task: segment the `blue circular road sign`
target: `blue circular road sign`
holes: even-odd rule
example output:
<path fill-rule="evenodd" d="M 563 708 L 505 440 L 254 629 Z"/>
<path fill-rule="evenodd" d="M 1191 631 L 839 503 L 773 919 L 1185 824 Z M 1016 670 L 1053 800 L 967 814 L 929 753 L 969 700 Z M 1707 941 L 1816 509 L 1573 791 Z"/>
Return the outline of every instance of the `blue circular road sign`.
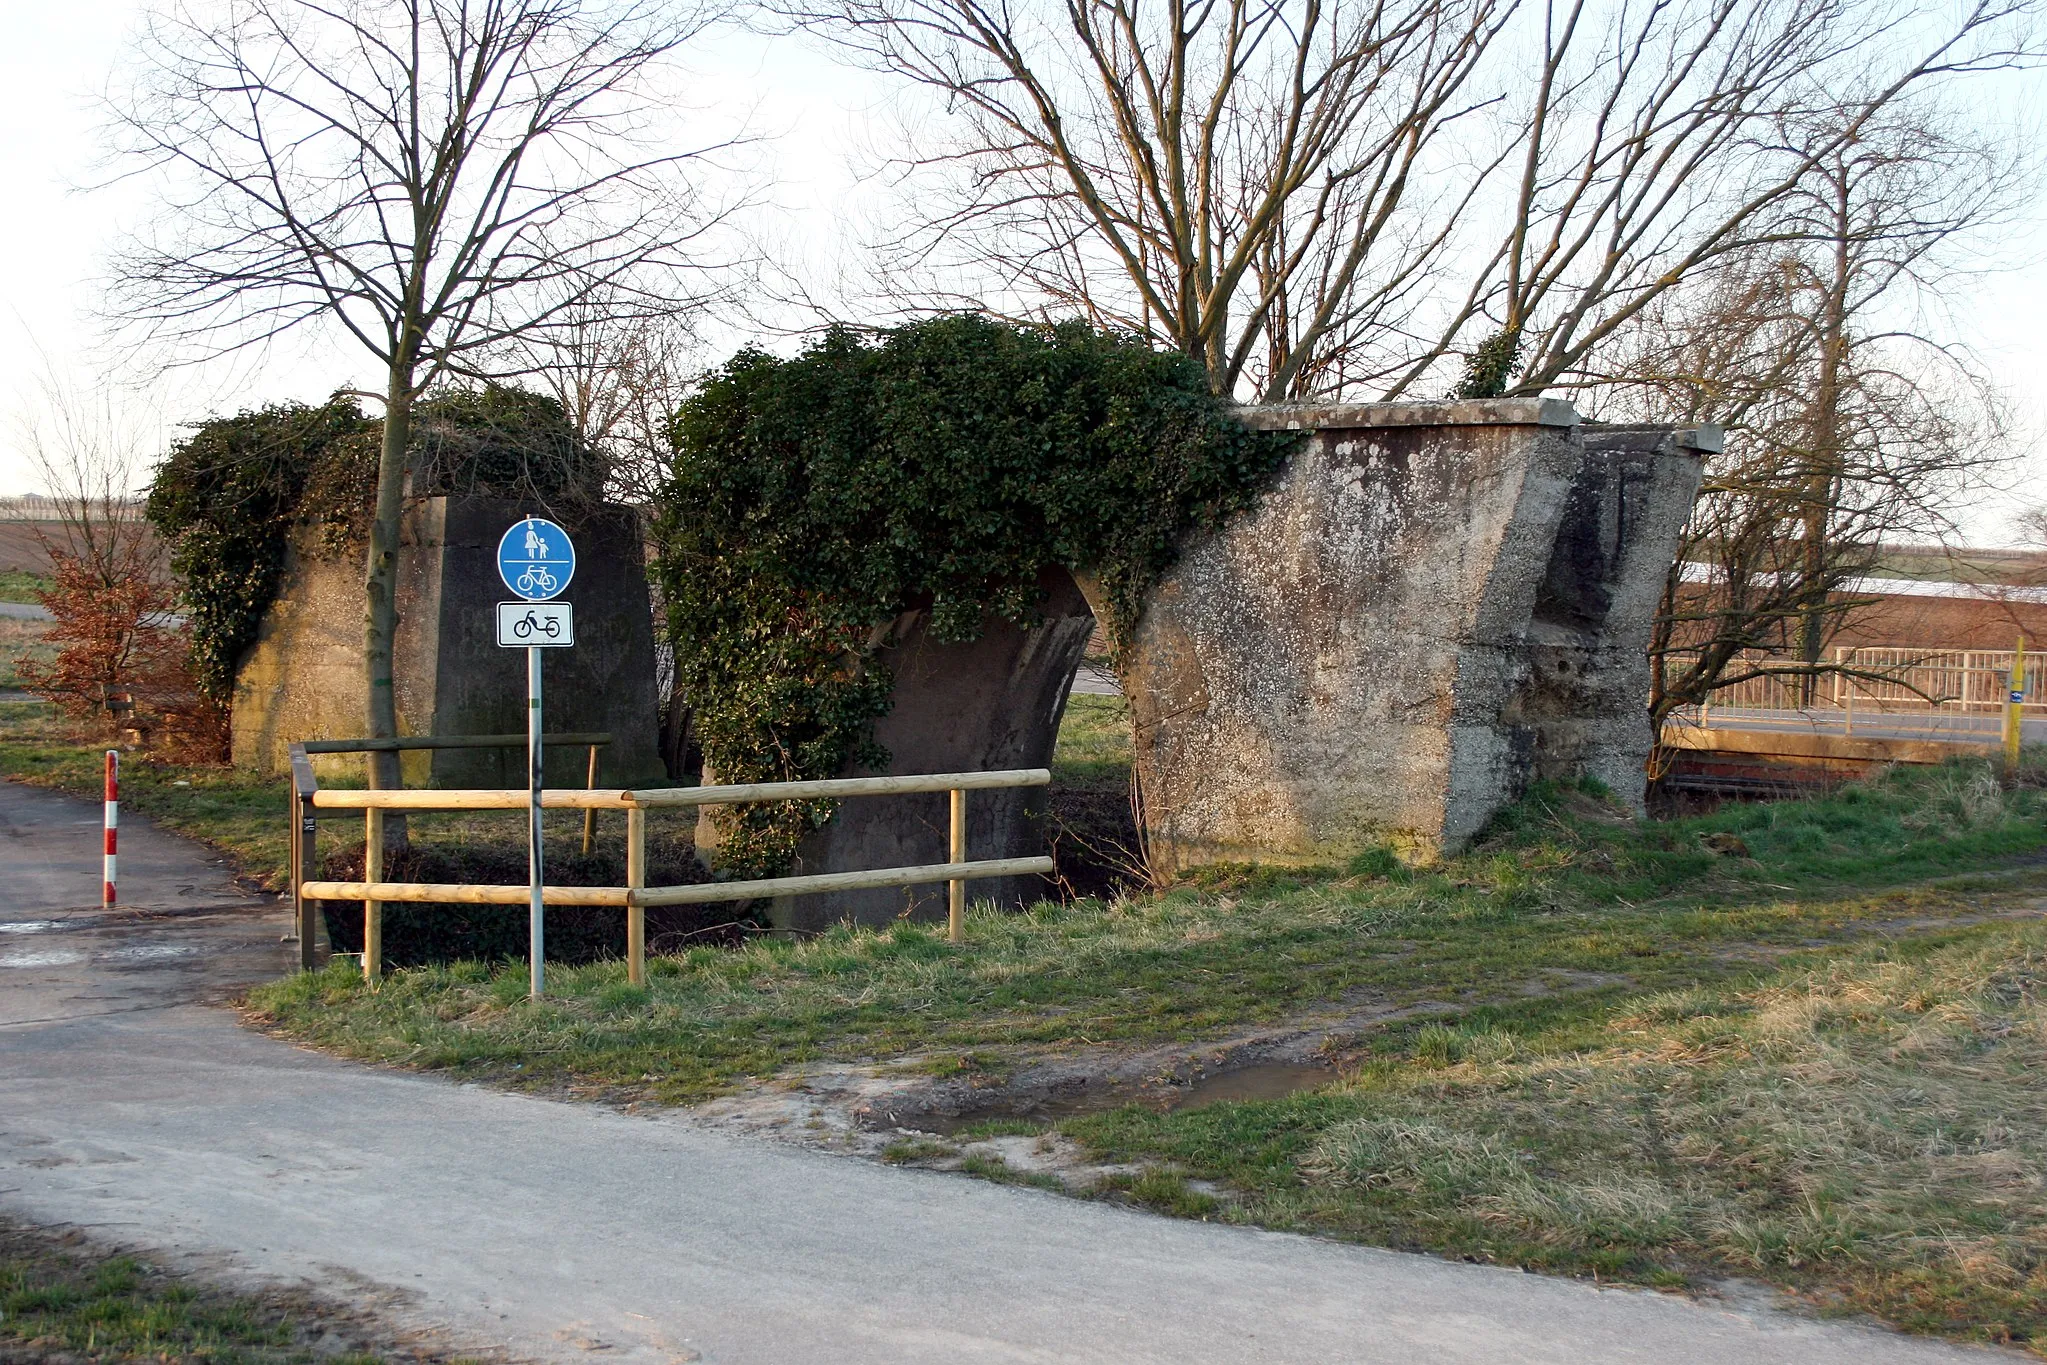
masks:
<path fill-rule="evenodd" d="M 573 544 L 564 529 L 547 519 L 529 517 L 508 528 L 498 546 L 498 570 L 508 589 L 526 601 L 541 601 L 553 598 L 566 589 L 575 572 L 576 559 Z"/>

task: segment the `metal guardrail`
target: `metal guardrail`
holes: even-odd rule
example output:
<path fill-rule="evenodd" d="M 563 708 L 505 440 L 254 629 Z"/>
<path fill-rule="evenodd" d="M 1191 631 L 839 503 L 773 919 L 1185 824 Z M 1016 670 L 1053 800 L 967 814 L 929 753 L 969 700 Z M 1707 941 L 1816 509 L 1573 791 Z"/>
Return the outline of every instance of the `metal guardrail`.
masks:
<path fill-rule="evenodd" d="M 645 908 L 945 882 L 949 884 L 949 936 L 954 943 L 964 940 L 965 885 L 971 879 L 1052 873 L 1054 865 L 1049 856 L 969 861 L 966 846 L 966 792 L 1049 785 L 1049 769 L 1030 769 L 639 790 L 549 789 L 542 792 L 542 809 L 623 810 L 627 813 L 627 884 L 614 887 L 543 886 L 545 905 L 620 907 L 627 911 L 628 976 L 633 984 L 645 984 Z M 943 791 L 949 795 L 948 861 L 944 863 L 752 880 L 655 887 L 646 886 L 646 812 L 651 809 Z M 525 904 L 531 892 L 527 884 L 507 885 L 309 880 L 318 810 L 362 810 L 365 814 L 365 872 L 382 866 L 382 817 L 386 811 L 527 810 L 531 798 L 526 790 L 321 790 L 312 776 L 307 745 L 292 745 L 295 822 L 290 876 L 300 935 L 302 967 L 315 967 L 313 903 L 328 900 L 362 900 L 365 916 L 363 971 L 369 981 L 381 976 L 381 914 L 384 903 Z M 547 737 L 546 744 L 581 742 L 589 736 Z M 415 742 L 407 747 L 483 747 Z M 481 737 L 523 745 L 525 737 Z M 348 752 L 349 748 L 323 747 L 319 752 Z"/>

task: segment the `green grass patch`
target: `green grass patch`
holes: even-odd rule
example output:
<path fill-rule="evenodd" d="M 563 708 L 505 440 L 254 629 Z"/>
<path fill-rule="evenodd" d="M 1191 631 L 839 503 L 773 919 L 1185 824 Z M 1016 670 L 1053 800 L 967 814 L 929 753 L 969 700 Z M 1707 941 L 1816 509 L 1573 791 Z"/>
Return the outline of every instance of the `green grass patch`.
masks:
<path fill-rule="evenodd" d="M 384 1356 L 367 1352 L 336 1353 L 310 1344 L 325 1333 L 325 1325 L 279 1304 L 198 1285 L 135 1256 L 103 1254 L 75 1241 L 0 1222 L 0 1358 L 119 1362 L 203 1362 L 207 1365 L 283 1365 L 287 1362 L 320 1362 L 324 1365 L 375 1365 Z"/>
<path fill-rule="evenodd" d="M 996 1057 L 1014 1047 L 1198 1039 L 1359 998 L 1390 1007 L 1427 1002 L 1474 1009 L 1500 998 L 1539 1017 L 1567 986 L 1571 997 L 1677 989 L 1752 969 L 1757 952 L 1792 952 L 1848 939 L 1894 920 L 1954 914 L 1961 899 L 1940 889 L 1880 890 L 2047 849 L 2039 792 L 1984 786 L 1973 768 L 1897 771 L 1873 787 L 1643 828 L 1616 822 L 1579 793 L 1538 792 L 1478 851 L 1404 878 L 1263 872 L 1241 884 L 1010 912 L 974 908 L 966 946 L 950 946 L 939 929 L 907 922 L 879 931 L 839 927 L 811 939 L 764 938 L 737 949 L 699 948 L 653 961 L 645 995 L 619 996 L 623 964 L 604 962 L 552 971 L 546 1000 L 523 999 L 523 965 L 426 967 L 394 973 L 375 991 L 341 967 L 264 986 L 251 1000 L 280 1030 L 353 1056 L 537 1085 L 597 1086 L 675 1102 L 712 1095 L 800 1062 L 931 1053 Z M 1737 831 L 1753 858 L 1707 852 L 1702 836 Z"/>
<path fill-rule="evenodd" d="M 1076 693 L 1068 697 L 1053 763 L 1054 780 L 1064 783 L 1108 783 L 1120 788 L 1126 781 L 1133 756 L 1127 702 L 1122 696 L 1100 696 Z"/>
<path fill-rule="evenodd" d="M 0 617 L 0 690 L 21 690 L 26 684 L 21 671 L 26 662 L 45 668 L 54 661 L 57 650 L 46 638 L 51 627 L 50 622 Z"/>
<path fill-rule="evenodd" d="M 40 604 L 42 592 L 51 586 L 53 581 L 50 577 L 23 570 L 0 570 L 0 602 L 32 604 Z"/>

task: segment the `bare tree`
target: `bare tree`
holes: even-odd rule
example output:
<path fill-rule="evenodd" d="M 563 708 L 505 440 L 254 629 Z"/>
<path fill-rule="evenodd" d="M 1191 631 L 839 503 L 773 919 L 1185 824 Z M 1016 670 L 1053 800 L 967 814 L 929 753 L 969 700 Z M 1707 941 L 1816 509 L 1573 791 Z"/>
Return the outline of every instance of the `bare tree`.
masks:
<path fill-rule="evenodd" d="M 702 370 L 698 317 L 688 313 L 645 316 L 595 301 L 566 312 L 562 326 L 515 340 L 505 359 L 506 366 L 539 381 L 558 402 L 582 446 L 599 452 L 607 469 L 607 493 L 612 499 L 638 507 L 649 506 L 674 457 L 668 426 Z"/>
<path fill-rule="evenodd" d="M 2028 545 L 2047 549 L 2047 503 L 2023 509 L 2014 519 L 2014 528 Z"/>
<path fill-rule="evenodd" d="M 2004 458 L 2002 403 L 1964 349 L 1940 338 L 1930 302 L 2014 202 L 2020 182 L 2009 159 L 1956 129 L 1922 120 L 1897 119 L 1863 126 L 1778 205 L 1774 218 L 1782 246 L 1727 265 L 1700 288 L 1671 295 L 1672 318 L 1649 312 L 1624 370 L 1596 376 L 1610 401 L 1635 413 L 1682 421 L 1718 420 L 1732 431 L 1727 453 L 1711 466 L 1678 563 L 1672 570 L 1655 644 L 1657 716 L 1760 673 L 1791 675 L 1810 702 L 1830 636 L 1872 599 L 1853 590 L 1889 540 L 1944 538 L 1952 529 L 1948 509 Z"/>
<path fill-rule="evenodd" d="M 61 544 L 53 538 L 47 547 L 93 564 L 103 584 L 111 588 L 120 572 L 155 558 L 153 534 L 145 520 L 137 488 L 152 445 L 145 432 L 153 425 L 145 412 L 123 406 L 112 386 L 83 388 L 61 381 L 46 356 L 33 414 L 19 419 L 15 442 L 44 488 L 60 529 Z M 149 575 L 160 582 L 165 577 L 160 562 Z"/>
<path fill-rule="evenodd" d="M 2027 59 L 2023 21 L 2037 0 L 1980 0 L 1922 16 L 1885 0 L 1384 0 L 1351 7 L 1318 0 L 1069 0 L 781 0 L 784 10 L 935 96 L 905 169 L 916 192 L 889 286 L 925 279 L 913 301 L 941 304 L 991 290 L 1039 312 L 1078 311 L 1200 357 L 1217 392 L 1263 398 L 1400 396 L 1439 382 L 1447 364 L 1470 357 L 1467 394 L 1536 393 L 1576 373 L 1653 301 L 1701 269 L 1778 240 L 1774 210 L 1867 122 L 1926 84 Z"/>
<path fill-rule="evenodd" d="M 163 188 L 161 230 L 138 240 L 117 260 L 116 315 L 145 334 L 203 355 L 259 343 L 314 322 L 351 336 L 383 371 L 384 424 L 366 572 L 367 723 L 373 736 L 394 736 L 395 559 L 413 405 L 438 382 L 491 375 L 509 340 L 560 327 L 592 298 L 643 316 L 671 311 L 706 267 L 697 257 L 725 216 L 684 182 L 715 148 L 669 151 L 656 143 L 665 60 L 714 18 L 714 11 L 647 0 L 172 0 L 146 18 L 132 88 L 111 106 L 116 149 Z M 373 769 L 379 786 L 397 782 L 395 758 Z"/>
<path fill-rule="evenodd" d="M 1943 82 L 2031 61 L 2030 0 L 1979 0 L 1921 15 L 1869 0 L 1679 0 L 1642 6 L 1552 0 L 1527 16 L 1540 21 L 1539 64 L 1527 98 L 1507 104 L 1517 146 L 1517 176 L 1496 237 L 1462 302 L 1386 393 L 1396 397 L 1458 353 L 1470 357 L 1466 396 L 1541 393 L 1599 366 L 1602 349 L 1666 293 L 1722 262 L 1775 250 L 1814 231 L 1831 241 L 1829 224 L 1802 221 L 1812 192 L 1879 127 Z"/>
<path fill-rule="evenodd" d="M 914 219 L 894 243 L 901 267 L 959 264 L 967 271 L 961 298 L 1006 291 L 1026 308 L 1070 312 L 1152 336 L 1203 361 L 1216 392 L 1291 393 L 1362 329 L 1401 326 L 1472 188 L 1452 192 L 1431 226 L 1402 213 L 1443 132 L 1473 114 L 1465 92 L 1510 7 L 1510 0 L 1385 0 L 1353 7 L 1321 0 L 1081 1 L 1059 6 L 989 0 L 790 0 L 789 11 L 877 66 L 933 91 L 955 117 L 907 169 L 941 173 L 918 178 L 918 192 L 942 207 Z"/>

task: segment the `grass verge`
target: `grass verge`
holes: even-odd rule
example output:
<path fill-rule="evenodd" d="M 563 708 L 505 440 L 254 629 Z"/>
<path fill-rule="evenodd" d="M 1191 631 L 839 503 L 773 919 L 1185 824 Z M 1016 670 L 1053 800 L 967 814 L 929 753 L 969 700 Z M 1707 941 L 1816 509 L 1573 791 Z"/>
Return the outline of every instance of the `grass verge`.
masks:
<path fill-rule="evenodd" d="M 1224 1218 L 1494 1262 L 1671 1287 L 1738 1274 L 1775 1282 L 1830 1310 L 1868 1312 L 1911 1330 L 2040 1347 L 2047 1323 L 2047 1099 L 2038 1081 L 2047 1058 L 2047 928 L 2031 923 L 1982 925 L 1818 955 L 1756 981 L 1651 993 L 1545 1020 L 1499 1014 L 1427 1026 L 1376 1042 L 1340 1085 L 1287 1099 L 1163 1115 L 1130 1108 L 1066 1121 L 1061 1129 L 1103 1159 L 1160 1163 L 1232 1190 Z"/>
<path fill-rule="evenodd" d="M 432 1352 L 407 1349 L 395 1352 L 368 1347 L 362 1325 L 344 1313 L 278 1295 L 262 1297 L 229 1293 L 169 1272 L 135 1255 L 106 1253 L 78 1239 L 0 1221 L 0 1361 L 143 1362 L 218 1365 L 376 1365 L 383 1361 L 448 1359 Z"/>
<path fill-rule="evenodd" d="M 50 587 L 53 581 L 49 576 L 40 575 L 27 570 L 0 570 L 0 602 L 30 604 L 40 604 L 42 592 Z"/>
<path fill-rule="evenodd" d="M 50 622 L 0 616 L 0 691 L 18 690 L 25 686 L 20 670 L 24 661 L 46 667 L 54 660 L 57 649 L 46 640 L 50 627 Z"/>
<path fill-rule="evenodd" d="M 1475 1003 L 1505 992 L 1539 1015 L 1568 981 L 1601 996 L 1680 988 L 1746 971 L 1763 955 L 1846 941 L 1904 918 L 1953 914 L 1968 898 L 1954 887 L 1868 893 L 2047 848 L 2037 791 L 2002 792 L 1975 770 L 1897 772 L 1877 786 L 1640 829 L 1605 818 L 1586 798 L 1546 792 L 1525 803 L 1489 847 L 1424 873 L 1325 875 L 1246 868 L 1167 895 L 972 914 L 968 946 L 955 949 L 930 927 L 905 922 L 881 933 L 840 927 L 810 940 L 763 939 L 738 950 L 702 948 L 654 960 L 645 990 L 625 985 L 621 963 L 600 963 L 551 974 L 552 996 L 525 1001 L 523 966 L 468 963 L 396 973 L 374 992 L 342 971 L 293 978 L 259 990 L 252 1000 L 279 1028 L 351 1055 L 514 1080 L 616 1088 L 671 1102 L 702 1097 L 802 1061 L 1000 1047 L 1193 1039 L 1345 1001 Z M 1732 843 L 1749 857 L 1708 851 Z"/>

